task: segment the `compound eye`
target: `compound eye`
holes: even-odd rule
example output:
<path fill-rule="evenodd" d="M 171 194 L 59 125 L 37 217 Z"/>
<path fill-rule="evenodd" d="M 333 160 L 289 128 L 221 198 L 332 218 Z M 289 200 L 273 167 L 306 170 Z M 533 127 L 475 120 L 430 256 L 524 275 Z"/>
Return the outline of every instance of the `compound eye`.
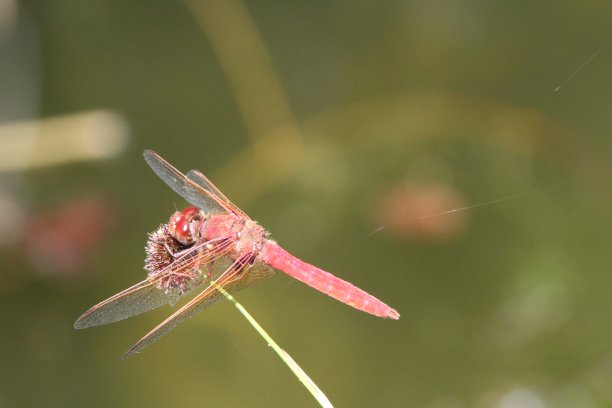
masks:
<path fill-rule="evenodd" d="M 188 245 L 193 244 L 194 240 L 190 232 L 190 219 L 186 217 L 182 217 L 176 224 L 175 231 L 175 238 L 184 245 Z"/>
<path fill-rule="evenodd" d="M 188 209 L 182 212 L 175 212 L 171 217 L 169 221 L 168 226 L 170 232 L 173 237 L 183 245 L 190 245 L 195 241 L 190 231 L 190 222 L 194 215 L 191 211 L 187 212 L 187 210 L 194 207 L 189 207 Z"/>
<path fill-rule="evenodd" d="M 172 236 L 175 236 L 176 226 L 177 223 L 181 220 L 183 216 L 181 212 L 177 211 L 170 218 L 168 223 L 168 227 L 170 232 Z"/>
<path fill-rule="evenodd" d="M 200 209 L 196 207 L 192 206 L 185 208 L 182 212 L 183 216 L 190 219 L 198 214 L 199 214 Z"/>

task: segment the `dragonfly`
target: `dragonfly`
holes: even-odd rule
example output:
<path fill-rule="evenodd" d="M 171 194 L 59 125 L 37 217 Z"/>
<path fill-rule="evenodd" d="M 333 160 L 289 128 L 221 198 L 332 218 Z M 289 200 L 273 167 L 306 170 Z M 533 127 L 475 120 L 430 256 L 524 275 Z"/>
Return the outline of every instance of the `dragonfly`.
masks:
<path fill-rule="evenodd" d="M 266 230 L 233 203 L 198 170 L 191 170 L 185 175 L 152 150 L 145 150 L 143 154 L 146 162 L 158 177 L 191 205 L 183 210 L 174 212 L 168 222 L 150 234 L 146 247 L 145 268 L 148 274 L 146 279 L 114 295 L 90 308 L 75 321 L 74 328 L 81 329 L 113 323 L 167 305 L 173 305 L 184 296 L 191 293 L 197 294 L 132 346 L 121 358 L 126 358 L 148 346 L 192 316 L 223 298 L 217 287 L 221 287 L 231 294 L 271 275 L 278 270 L 333 298 L 357 309 L 381 318 L 400 319 L 397 311 L 354 285 L 292 255 L 270 238 Z"/>

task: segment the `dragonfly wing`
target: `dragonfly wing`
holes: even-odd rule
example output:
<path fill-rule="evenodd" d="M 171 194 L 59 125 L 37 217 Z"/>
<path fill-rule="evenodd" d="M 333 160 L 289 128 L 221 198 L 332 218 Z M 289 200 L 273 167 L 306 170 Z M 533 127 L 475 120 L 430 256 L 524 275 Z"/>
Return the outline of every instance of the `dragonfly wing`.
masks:
<path fill-rule="evenodd" d="M 209 306 L 223 299 L 223 295 L 217 291 L 214 285 L 210 284 L 207 288 L 148 333 L 128 350 L 122 357 L 123 360 L 135 353 L 139 352 L 172 330 L 178 325 Z M 235 271 L 233 267 L 234 263 L 223 272 L 215 282 L 229 293 L 234 293 L 250 285 L 256 280 L 269 277 L 274 274 L 274 270 L 266 264 L 260 263 L 256 263 L 251 269 L 249 265 L 241 271 Z"/>
<path fill-rule="evenodd" d="M 74 324 L 75 329 L 82 329 L 95 326 L 113 323 L 151 310 L 167 304 L 171 304 L 175 303 L 180 295 L 179 291 L 166 293 L 156 287 L 156 285 L 148 280 L 145 280 L 99 303 L 91 308 L 78 318 Z"/>
<path fill-rule="evenodd" d="M 201 172 L 198 170 L 193 169 L 188 171 L 186 175 L 189 179 L 193 181 L 199 185 L 203 188 L 209 191 L 220 198 L 221 198 L 226 202 L 230 202 L 230 200 Z"/>
<path fill-rule="evenodd" d="M 224 195 L 203 173 L 198 170 L 189 170 L 186 176 L 191 180 L 213 194 L 215 196 L 224 201 L 224 202 L 229 209 L 235 213 L 249 219 L 248 215 L 241 210 Z"/>
<path fill-rule="evenodd" d="M 215 263 L 220 267 L 228 265 L 232 262 L 222 255 L 227 251 L 227 246 L 221 245 L 218 252 L 214 252 L 203 250 L 202 245 L 193 246 L 181 254 L 175 254 L 175 259 L 167 266 L 145 280 L 95 305 L 78 318 L 73 327 L 79 329 L 113 323 L 151 310 L 167 304 L 174 305 L 179 298 L 197 289 L 201 289 L 205 285 L 204 275 L 200 274 L 192 276 L 190 272 L 206 267 L 210 262 Z M 190 276 L 182 285 L 171 285 L 172 276 Z"/>
<path fill-rule="evenodd" d="M 189 179 L 160 156 L 151 150 L 145 150 L 143 154 L 145 160 L 154 172 L 171 188 L 178 194 L 191 204 L 200 208 L 209 214 L 222 212 L 226 212 L 229 210 L 223 206 L 223 200 L 201 186 Z"/>

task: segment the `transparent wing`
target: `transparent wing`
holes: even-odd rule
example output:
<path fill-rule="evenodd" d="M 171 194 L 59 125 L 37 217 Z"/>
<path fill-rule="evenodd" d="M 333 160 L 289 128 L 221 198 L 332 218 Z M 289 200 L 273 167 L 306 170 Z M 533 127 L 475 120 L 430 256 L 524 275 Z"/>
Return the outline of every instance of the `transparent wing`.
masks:
<path fill-rule="evenodd" d="M 183 296 L 202 286 L 204 278 L 194 279 L 182 290 L 176 288 L 160 289 L 160 282 L 172 274 L 181 274 L 187 271 L 202 268 L 208 263 L 221 256 L 227 251 L 227 245 L 220 245 L 216 251 L 202 251 L 203 244 L 194 246 L 178 257 L 164 269 L 158 272 L 156 276 L 145 280 L 99 303 L 88 310 L 76 320 L 74 327 L 79 329 L 108 324 L 141 314 L 167 304 L 173 305 Z"/>
<path fill-rule="evenodd" d="M 203 188 L 207 190 L 220 199 L 235 213 L 249 219 L 248 215 L 233 203 L 202 173 L 198 170 L 190 170 L 186 176 L 191 180 L 199 185 Z"/>
<path fill-rule="evenodd" d="M 144 150 L 143 155 L 145 160 L 155 173 L 171 188 L 178 194 L 191 204 L 200 208 L 207 213 L 211 214 L 223 212 L 228 212 L 232 209 L 227 208 L 225 200 L 228 200 L 223 196 L 218 196 L 214 193 L 204 188 L 188 178 L 152 150 Z"/>
<path fill-rule="evenodd" d="M 180 290 L 172 290 L 167 293 L 157 288 L 155 281 L 145 280 L 97 304 L 81 315 L 74 324 L 75 329 L 81 329 L 113 323 L 154 309 L 166 305 L 174 305 L 181 295 Z M 195 285 L 193 289 L 200 285 Z"/>
<path fill-rule="evenodd" d="M 176 327 L 176 326 L 202 310 L 222 299 L 223 295 L 218 292 L 213 285 L 209 285 L 199 294 L 169 317 L 147 334 L 129 349 L 122 357 L 124 359 L 148 346 L 153 343 Z M 230 293 L 234 293 L 248 286 L 256 280 L 271 277 L 274 273 L 274 269 L 263 263 L 257 263 L 253 266 L 243 263 L 243 268 L 238 268 L 234 267 L 241 261 L 236 261 L 223 271 L 217 279 L 215 279 L 216 283 Z"/>
<path fill-rule="evenodd" d="M 220 198 L 227 203 L 231 203 L 229 199 L 201 172 L 195 169 L 191 169 L 193 170 L 188 171 L 186 176 L 191 180 Z"/>

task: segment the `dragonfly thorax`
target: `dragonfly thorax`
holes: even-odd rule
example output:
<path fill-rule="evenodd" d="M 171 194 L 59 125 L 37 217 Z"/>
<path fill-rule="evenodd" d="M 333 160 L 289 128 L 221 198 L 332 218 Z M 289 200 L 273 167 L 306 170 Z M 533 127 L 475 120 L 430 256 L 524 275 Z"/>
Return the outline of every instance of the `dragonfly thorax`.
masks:
<path fill-rule="evenodd" d="M 267 231 L 255 221 L 251 220 L 242 220 L 243 224 L 243 227 L 237 235 L 237 239 L 235 245 L 237 253 L 247 253 L 258 254 L 263 247 L 269 235 Z"/>
<path fill-rule="evenodd" d="M 229 244 L 231 257 L 235 259 L 242 255 L 249 253 L 255 255 L 257 255 L 267 240 L 268 234 L 257 222 L 234 214 L 214 214 L 204 220 L 200 225 L 201 230 L 198 236 L 204 242 Z"/>
<path fill-rule="evenodd" d="M 233 255 L 238 256 L 245 253 L 257 254 L 263 247 L 268 237 L 268 232 L 255 221 L 233 214 L 221 213 L 208 216 L 198 208 L 192 206 L 176 212 L 171 216 L 168 225 L 168 229 L 173 238 L 182 244 L 188 246 L 198 242 L 231 243 Z"/>

